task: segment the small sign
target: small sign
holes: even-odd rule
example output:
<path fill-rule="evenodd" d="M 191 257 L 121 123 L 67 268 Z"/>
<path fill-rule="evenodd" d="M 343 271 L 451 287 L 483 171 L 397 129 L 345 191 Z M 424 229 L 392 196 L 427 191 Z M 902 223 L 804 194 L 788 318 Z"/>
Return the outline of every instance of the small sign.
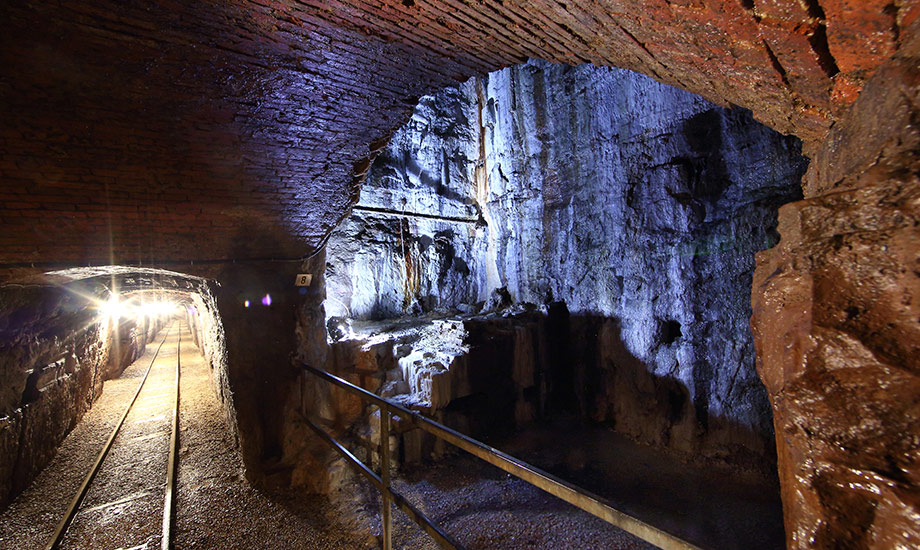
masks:
<path fill-rule="evenodd" d="M 298 274 L 295 283 L 296 286 L 301 287 L 310 286 L 312 279 L 312 274 Z"/>

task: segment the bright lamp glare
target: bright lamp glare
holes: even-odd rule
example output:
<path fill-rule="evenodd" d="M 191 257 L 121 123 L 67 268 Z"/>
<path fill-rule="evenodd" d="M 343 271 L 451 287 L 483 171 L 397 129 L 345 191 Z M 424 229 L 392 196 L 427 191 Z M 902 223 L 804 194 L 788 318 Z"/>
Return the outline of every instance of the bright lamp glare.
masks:
<path fill-rule="evenodd" d="M 172 314 L 178 310 L 179 306 L 172 302 L 164 302 L 158 301 L 139 304 L 130 301 L 126 302 L 121 301 L 119 295 L 112 295 L 108 301 L 104 302 L 96 302 L 96 306 L 101 314 L 115 320 L 122 318 L 129 317 L 145 316 L 152 317 Z"/>
<path fill-rule="evenodd" d="M 140 308 L 140 312 L 142 315 L 151 316 L 166 315 L 175 312 L 178 308 L 177 304 L 170 302 L 154 302 L 143 304 Z"/>
<path fill-rule="evenodd" d="M 120 301 L 118 295 L 112 295 L 107 302 L 97 302 L 97 307 L 102 314 L 113 319 L 119 319 L 127 314 L 127 305 Z"/>

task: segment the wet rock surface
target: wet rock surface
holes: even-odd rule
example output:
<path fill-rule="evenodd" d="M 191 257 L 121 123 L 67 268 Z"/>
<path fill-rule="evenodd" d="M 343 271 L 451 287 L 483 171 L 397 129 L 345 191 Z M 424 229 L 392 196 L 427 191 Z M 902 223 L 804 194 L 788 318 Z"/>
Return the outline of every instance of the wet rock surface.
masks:
<path fill-rule="evenodd" d="M 920 191 L 917 126 L 918 106 L 920 43 L 916 40 L 901 56 L 881 67 L 847 117 L 834 128 L 806 177 L 806 199 L 780 209 L 781 246 L 759 254 L 753 292 L 754 314 L 752 322 L 758 354 L 758 367 L 773 401 L 788 546 L 792 548 L 895 548 L 920 546 L 917 491 L 920 481 L 920 364 L 918 358 L 920 335 L 920 231 Z"/>
<path fill-rule="evenodd" d="M 627 71 L 530 62 L 421 100 L 409 123 L 397 133 L 372 166 L 357 207 L 329 241 L 326 314 L 364 319 L 434 311 L 469 313 L 527 303 L 560 310 L 548 332 L 574 336 L 569 350 L 560 342 L 558 354 L 570 360 L 570 402 L 581 401 L 583 414 L 615 424 L 643 440 L 690 452 L 725 453 L 729 448 L 770 457 L 773 437 L 768 400 L 754 368 L 749 299 L 754 252 L 776 244 L 776 207 L 800 197 L 799 181 L 805 167 L 796 142 L 756 124 L 744 110 L 723 110 L 702 99 Z M 640 416 L 653 409 L 657 419 L 644 427 Z M 571 385 L 591 384 L 589 391 Z"/>

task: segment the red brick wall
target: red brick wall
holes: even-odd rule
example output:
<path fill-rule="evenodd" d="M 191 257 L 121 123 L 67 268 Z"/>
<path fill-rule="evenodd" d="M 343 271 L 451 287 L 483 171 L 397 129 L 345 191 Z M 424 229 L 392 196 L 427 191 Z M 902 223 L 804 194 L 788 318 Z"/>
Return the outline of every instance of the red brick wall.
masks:
<path fill-rule="evenodd" d="M 353 192 L 351 184 L 354 162 L 369 155 L 368 146 L 402 122 L 403 113 L 425 89 L 449 82 L 436 71 L 452 69 L 448 62 L 435 67 L 413 58 L 407 49 L 320 24 L 293 22 L 251 3 L 246 11 L 183 3 L 121 8 L 119 3 L 81 2 L 64 9 L 38 2 L 34 8 L 0 7 L 5 28 L 0 53 L 0 211 L 0 262 L 110 262 L 110 242 L 117 262 L 202 259 L 287 257 L 303 254 L 340 219 Z"/>
<path fill-rule="evenodd" d="M 354 170 L 405 118 L 417 97 L 447 83 L 534 56 L 567 63 L 591 62 L 635 69 L 718 102 L 744 105 L 770 126 L 816 144 L 878 65 L 896 49 L 899 29 L 918 14 L 917 6 L 841 0 L 684 0 L 559 2 L 547 0 L 509 2 L 332 0 L 328 1 L 158 2 L 86 0 L 66 3 L 4 3 L 0 13 L 0 191 L 0 263 L 47 262 L 102 263 L 290 257 L 305 254 L 335 225 L 356 193 Z"/>

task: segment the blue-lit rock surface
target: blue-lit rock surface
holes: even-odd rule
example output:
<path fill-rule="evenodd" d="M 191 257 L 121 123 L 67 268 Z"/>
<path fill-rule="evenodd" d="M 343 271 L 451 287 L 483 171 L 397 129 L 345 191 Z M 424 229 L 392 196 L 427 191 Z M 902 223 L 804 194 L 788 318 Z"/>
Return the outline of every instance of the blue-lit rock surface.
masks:
<path fill-rule="evenodd" d="M 526 346 L 547 339 L 558 341 L 545 355 L 548 402 L 563 402 L 644 441 L 690 452 L 742 446 L 760 454 L 772 446 L 771 415 L 766 393 L 755 371 L 749 319 L 753 254 L 776 243 L 776 207 L 801 197 L 799 184 L 805 165 L 797 143 L 754 122 L 747 111 L 721 109 L 699 97 L 625 70 L 528 62 L 422 99 L 412 117 L 375 161 L 352 215 L 337 229 L 328 245 L 326 315 L 375 319 L 433 311 L 472 313 L 489 310 L 508 300 L 551 312 L 551 322 L 527 329 Z M 560 370 L 570 369 L 570 382 L 552 384 Z"/>

